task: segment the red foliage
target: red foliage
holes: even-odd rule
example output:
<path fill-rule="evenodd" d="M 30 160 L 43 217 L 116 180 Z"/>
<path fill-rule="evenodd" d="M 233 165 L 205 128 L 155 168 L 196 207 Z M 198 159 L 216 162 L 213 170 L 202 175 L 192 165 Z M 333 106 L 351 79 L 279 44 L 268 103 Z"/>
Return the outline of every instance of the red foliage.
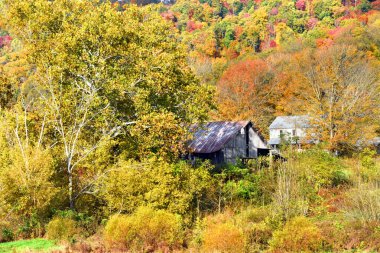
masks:
<path fill-rule="evenodd" d="M 270 11 L 270 15 L 273 15 L 274 16 L 278 14 L 278 9 L 279 8 L 275 7 L 271 9 L 273 10 Z"/>
<path fill-rule="evenodd" d="M 372 2 L 372 9 L 376 10 L 380 10 L 380 0 L 375 0 L 377 1 Z"/>
<path fill-rule="evenodd" d="M 267 28 L 268 33 L 273 36 L 277 35 L 275 33 L 275 28 L 273 24 L 268 24 L 266 28 Z"/>
<path fill-rule="evenodd" d="M 218 118 L 227 120 L 248 119 L 254 120 L 258 124 L 257 128 L 263 128 L 263 122 L 258 120 L 261 115 L 265 113 L 263 101 L 269 101 L 268 94 L 271 89 L 271 85 L 268 84 L 268 74 L 270 70 L 266 62 L 260 59 L 254 60 L 245 60 L 232 65 L 224 72 L 217 85 L 217 95 L 219 111 L 218 114 Z"/>
<path fill-rule="evenodd" d="M 271 40 L 270 43 L 270 47 L 273 48 L 277 46 L 277 43 L 273 40 Z"/>
<path fill-rule="evenodd" d="M 187 23 L 186 31 L 187 30 L 189 32 L 191 32 L 198 29 L 202 28 L 202 24 L 198 23 L 200 24 L 196 24 L 194 21 L 190 20 Z"/>
<path fill-rule="evenodd" d="M 218 84 L 219 92 L 226 91 L 225 95 L 231 99 L 232 99 L 233 95 L 239 93 L 239 96 L 247 97 L 248 100 L 253 99 L 249 96 L 258 88 L 257 85 L 260 85 L 256 82 L 261 78 L 262 74 L 268 71 L 268 67 L 265 61 L 259 59 L 257 60 L 252 60 L 242 61 L 232 65 L 224 72 Z M 243 91 L 248 91 L 245 93 L 240 93 Z"/>
<path fill-rule="evenodd" d="M 310 30 L 314 28 L 318 22 L 318 19 L 316 18 L 310 18 L 307 23 L 307 28 Z"/>
<path fill-rule="evenodd" d="M 191 19 L 192 19 L 192 18 L 194 14 L 194 10 L 192 8 L 190 11 L 189 9 L 188 18 Z"/>
<path fill-rule="evenodd" d="M 223 7 L 227 8 L 225 9 L 230 9 L 230 5 L 226 2 L 222 2 Z"/>
<path fill-rule="evenodd" d="M 165 12 L 161 13 L 161 16 L 166 20 L 176 22 L 176 18 L 173 12 L 171 11 L 167 11 L 169 12 Z"/>
<path fill-rule="evenodd" d="M 12 37 L 8 35 L 4 35 L 6 36 L 0 36 L 0 47 L 6 46 L 10 46 L 12 39 Z"/>
<path fill-rule="evenodd" d="M 306 8 L 306 4 L 305 0 L 298 0 L 295 5 L 298 10 L 306 11 L 305 10 Z"/>
<path fill-rule="evenodd" d="M 328 33 L 329 37 L 334 40 L 337 38 L 344 36 L 344 35 L 347 31 L 347 30 L 351 28 L 348 27 L 337 27 L 333 29 L 331 29 Z"/>

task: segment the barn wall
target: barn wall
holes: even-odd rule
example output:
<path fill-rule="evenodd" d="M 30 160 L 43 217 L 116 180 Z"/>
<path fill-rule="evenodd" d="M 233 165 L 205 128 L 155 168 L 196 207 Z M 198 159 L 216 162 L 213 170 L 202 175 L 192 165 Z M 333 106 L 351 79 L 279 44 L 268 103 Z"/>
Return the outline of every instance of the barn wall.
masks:
<path fill-rule="evenodd" d="M 228 163 L 235 163 L 238 158 L 246 157 L 246 135 L 244 131 L 240 132 L 224 146 L 224 154 L 225 162 Z"/>
<path fill-rule="evenodd" d="M 221 150 L 216 152 L 210 153 L 194 153 L 191 155 L 193 159 L 191 160 L 198 160 L 196 159 L 205 160 L 209 160 L 214 164 L 223 164 L 225 159 L 224 158 L 224 154 L 223 150 Z"/>
<path fill-rule="evenodd" d="M 247 157 L 246 150 L 246 136 L 247 132 L 245 130 L 244 132 L 240 132 L 230 141 L 226 144 L 224 148 L 225 158 L 226 162 L 235 163 L 237 158 Z M 249 153 L 248 157 L 255 158 L 258 156 L 257 148 L 267 148 L 266 144 L 255 131 L 251 126 L 248 130 L 249 138 Z"/>
<path fill-rule="evenodd" d="M 264 142 L 253 128 L 250 128 L 249 131 L 249 147 L 250 157 L 256 158 L 258 156 L 257 149 L 258 148 L 267 148 L 267 146 L 265 142 Z"/>

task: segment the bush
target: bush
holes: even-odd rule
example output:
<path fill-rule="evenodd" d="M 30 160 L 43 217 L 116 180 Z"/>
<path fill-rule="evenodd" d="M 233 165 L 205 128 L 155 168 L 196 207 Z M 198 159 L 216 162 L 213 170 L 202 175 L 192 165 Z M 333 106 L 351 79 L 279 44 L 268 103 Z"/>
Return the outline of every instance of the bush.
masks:
<path fill-rule="evenodd" d="M 165 209 L 172 213 L 180 214 L 186 222 L 190 223 L 193 219 L 199 210 L 205 209 L 208 203 L 206 194 L 209 193 L 213 185 L 213 181 L 209 172 L 209 165 L 205 164 L 195 169 L 185 161 L 174 164 L 170 164 L 156 159 L 151 159 L 142 163 L 132 162 L 125 162 L 118 164 L 115 170 L 111 172 L 104 182 L 103 195 L 110 210 L 132 213 L 140 206 L 149 205 L 156 209 Z"/>
<path fill-rule="evenodd" d="M 104 235 L 104 239 L 107 247 L 113 249 L 140 251 L 145 251 L 156 250 L 164 248 L 173 248 L 180 245 L 182 242 L 181 227 L 181 219 L 176 215 L 163 210 L 154 210 L 149 207 L 140 207 L 131 215 L 116 215 L 111 217 L 105 228 Z"/>
<path fill-rule="evenodd" d="M 0 234 L 0 242 L 8 242 L 14 240 L 14 234 L 12 230 L 7 227 L 3 227 L 2 229 L 1 227 Z"/>
<path fill-rule="evenodd" d="M 347 196 L 347 200 L 346 198 L 345 205 L 346 213 L 350 216 L 356 219 L 360 220 L 364 222 L 371 222 L 375 221 L 380 222 L 380 215 L 379 211 L 380 209 L 380 186 L 376 183 L 363 183 L 352 189 L 348 191 Z"/>
<path fill-rule="evenodd" d="M 237 224 L 242 230 L 244 235 L 245 241 L 245 252 L 261 252 L 267 248 L 269 239 L 272 237 L 272 228 L 268 225 L 266 221 L 269 214 L 267 208 L 263 207 L 259 208 L 247 207 L 240 213 L 236 216 Z"/>
<path fill-rule="evenodd" d="M 318 191 L 322 187 L 330 187 L 337 186 L 341 184 L 347 184 L 349 180 L 348 178 L 347 171 L 345 166 L 340 159 L 325 151 L 317 148 L 306 151 L 298 154 L 298 164 L 299 170 L 304 171 L 304 176 L 307 180 L 309 184 L 314 186 L 315 190 Z"/>
<path fill-rule="evenodd" d="M 244 228 L 245 245 L 246 251 L 247 252 L 261 252 L 265 250 L 272 235 L 272 230 L 270 226 L 264 222 L 259 222 L 261 223 L 254 223 L 249 225 Z"/>
<path fill-rule="evenodd" d="M 243 252 L 244 248 L 244 238 L 242 232 L 235 226 L 229 223 L 223 223 L 221 224 L 217 224 L 207 227 L 204 233 L 204 242 L 202 248 L 204 252 Z"/>
<path fill-rule="evenodd" d="M 322 236 L 320 231 L 316 225 L 306 218 L 301 216 L 302 217 L 296 217 L 290 221 L 284 226 L 282 230 L 275 231 L 272 239 L 270 242 L 270 248 L 272 252 L 315 252 L 321 247 L 322 243 Z"/>
<path fill-rule="evenodd" d="M 79 233 L 76 222 L 73 220 L 69 218 L 61 217 L 56 217 L 48 223 L 46 230 L 48 239 L 62 241 L 68 242 L 72 242 L 75 241 L 76 237 Z"/>
<path fill-rule="evenodd" d="M 280 165 L 278 169 L 277 176 L 277 188 L 273 196 L 272 209 L 274 217 L 271 217 L 275 220 L 282 221 L 288 220 L 293 217 L 301 215 L 305 215 L 309 209 L 309 201 L 310 197 L 307 192 L 308 187 L 300 174 L 300 170 L 295 166 L 293 162 L 289 161 L 288 162 Z"/>

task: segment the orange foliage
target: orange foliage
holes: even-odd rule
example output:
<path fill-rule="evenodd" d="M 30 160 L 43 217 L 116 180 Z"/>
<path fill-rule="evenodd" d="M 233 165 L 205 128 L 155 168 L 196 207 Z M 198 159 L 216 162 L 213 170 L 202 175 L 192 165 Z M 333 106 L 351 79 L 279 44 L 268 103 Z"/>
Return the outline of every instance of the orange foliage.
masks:
<path fill-rule="evenodd" d="M 219 109 L 217 118 L 228 120 L 239 120 L 248 119 L 253 120 L 256 125 L 264 131 L 269 121 L 268 115 L 271 115 L 271 100 L 274 90 L 272 76 L 270 68 L 265 61 L 258 59 L 256 60 L 248 60 L 239 62 L 230 66 L 223 74 L 217 86 L 217 96 Z"/>
<path fill-rule="evenodd" d="M 213 216 L 206 217 L 206 227 L 203 235 L 203 239 L 202 252 L 217 252 L 236 253 L 244 251 L 244 237 L 242 231 L 235 225 L 231 222 L 233 214 L 228 211 L 225 213 Z"/>

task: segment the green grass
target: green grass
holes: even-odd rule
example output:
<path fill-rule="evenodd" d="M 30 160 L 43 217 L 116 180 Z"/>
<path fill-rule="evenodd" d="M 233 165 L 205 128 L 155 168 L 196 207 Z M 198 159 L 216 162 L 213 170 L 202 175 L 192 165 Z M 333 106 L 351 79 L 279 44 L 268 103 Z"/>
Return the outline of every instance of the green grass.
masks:
<path fill-rule="evenodd" d="M 49 252 L 49 251 L 61 249 L 61 247 L 57 246 L 55 242 L 51 240 L 41 239 L 34 239 L 30 240 L 23 240 L 11 242 L 4 243 L 0 243 L 0 253 L 16 252 L 19 253 L 28 251 L 43 252 Z"/>

